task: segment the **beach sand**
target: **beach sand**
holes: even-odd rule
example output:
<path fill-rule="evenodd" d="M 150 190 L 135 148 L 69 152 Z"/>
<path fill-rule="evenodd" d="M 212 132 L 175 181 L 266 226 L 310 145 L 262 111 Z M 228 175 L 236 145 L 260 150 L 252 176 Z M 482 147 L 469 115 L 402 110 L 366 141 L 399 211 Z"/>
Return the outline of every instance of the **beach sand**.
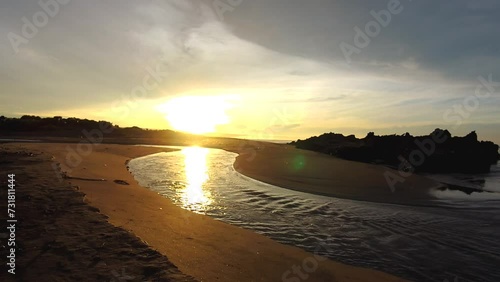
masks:
<path fill-rule="evenodd" d="M 7 242 L 6 236 L 13 238 L 2 230 L 2 258 L 10 255 L 10 248 L 15 248 L 15 275 L 8 273 L 4 263 L 0 277 L 0 281 L 197 281 L 182 273 L 164 256 L 150 247 L 132 234 L 107 222 L 107 217 L 100 213 L 98 209 L 85 203 L 85 194 L 65 181 L 61 182 L 57 181 L 51 165 L 51 155 L 35 153 L 17 146 L 6 149 L 0 143 L 0 169 L 2 173 L 1 186 L 2 211 L 6 213 L 7 185 L 7 174 L 15 174 L 15 207 L 11 206 L 15 216 L 15 240 L 16 246 L 8 245 L 9 253 L 5 254 Z"/>
<path fill-rule="evenodd" d="M 247 149 L 240 150 L 234 166 L 237 171 L 245 175 L 267 183 L 286 188 L 304 192 L 349 199 L 398 204 L 421 205 L 429 205 L 434 198 L 428 191 L 444 185 L 418 175 L 411 175 L 402 178 L 397 171 L 383 166 L 345 160 L 315 152 L 297 149 L 289 145 L 262 143 L 254 143 L 253 147 L 248 144 Z M 391 189 L 385 175 L 391 175 L 394 185 Z M 230 149 L 237 152 L 238 150 Z"/>
<path fill-rule="evenodd" d="M 302 281 L 307 278 L 307 281 L 404 281 L 396 277 L 377 271 L 349 266 L 319 257 L 295 247 L 284 245 L 256 233 L 218 221 L 206 216 L 195 214 L 177 207 L 169 200 L 146 188 L 139 186 L 126 167 L 126 162 L 132 158 L 167 150 L 159 148 L 104 144 L 93 147 L 91 153 L 79 160 L 68 155 L 67 148 L 77 149 L 77 144 L 1 144 L 0 146 L 13 151 L 45 152 L 55 158 L 53 163 L 62 163 L 61 167 L 70 179 L 64 179 L 62 183 L 69 181 L 71 186 L 78 186 L 79 191 L 84 192 L 86 202 L 100 211 L 111 224 L 132 233 L 152 248 L 162 254 L 183 273 L 201 281 Z M 301 152 L 307 161 L 301 177 L 290 174 L 286 161 L 296 153 L 288 147 L 271 145 L 262 147 L 253 159 L 249 161 L 249 150 L 231 141 L 226 144 L 222 141 L 208 145 L 242 153 L 236 164 L 237 169 L 250 176 L 272 183 L 289 185 L 296 189 L 308 189 L 312 192 L 320 193 L 327 192 L 346 196 L 350 196 L 348 187 L 337 191 L 330 191 L 325 186 L 334 183 L 336 177 L 328 176 L 326 182 L 322 179 L 314 179 L 300 180 L 306 171 L 316 176 L 314 169 L 321 169 L 322 166 L 311 166 L 312 163 L 331 165 L 330 161 L 323 160 L 323 156 L 315 156 L 316 160 L 312 160 L 312 152 Z M 62 185 L 59 181 L 55 172 L 40 171 L 23 180 L 19 179 L 19 186 L 24 181 L 39 189 Z M 105 236 L 106 231 L 101 231 L 101 227 L 83 225 L 82 233 L 72 232 L 58 240 L 91 240 L 95 236 Z M 345 180 L 354 180 L 352 195 L 361 194 L 362 182 L 371 183 L 371 179 L 358 180 L 355 176 L 338 175 Z M 133 244 L 125 253 L 116 252 L 123 260 L 140 259 Z M 80 221 L 75 220 L 59 227 L 65 229 L 71 229 Z M 38 270 L 38 275 L 48 275 L 51 269 Z M 22 220 L 38 225 L 31 216 Z M 129 271 L 137 276 L 142 275 L 140 270 Z M 76 167 L 65 166 L 72 161 L 77 163 Z M 166 269 L 176 269 L 171 265 L 165 263 Z M 308 185 L 296 185 L 298 179 Z M 300 274 L 293 274 L 295 268 L 299 268 Z M 369 170 L 375 178 L 377 173 Z M 272 176 L 272 172 L 276 173 L 276 180 Z M 342 172 L 347 174 L 348 167 Z M 22 198 L 18 201 L 30 201 Z M 375 190 L 370 194 L 376 196 Z M 113 253 L 112 248 L 106 251 Z M 19 175 L 23 175 L 22 168 Z"/>

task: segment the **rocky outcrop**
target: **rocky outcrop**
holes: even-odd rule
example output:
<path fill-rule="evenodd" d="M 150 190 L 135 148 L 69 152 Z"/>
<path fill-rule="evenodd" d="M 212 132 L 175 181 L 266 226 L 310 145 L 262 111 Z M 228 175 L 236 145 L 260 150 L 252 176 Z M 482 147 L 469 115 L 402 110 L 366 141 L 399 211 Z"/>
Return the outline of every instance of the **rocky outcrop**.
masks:
<path fill-rule="evenodd" d="M 403 166 L 411 168 L 418 172 L 447 173 L 453 172 L 468 173 L 476 173 L 489 172 L 491 165 L 496 163 L 499 158 L 499 146 L 489 141 L 478 141 L 477 133 L 473 132 L 463 137 L 453 137 L 448 130 L 436 129 L 431 134 L 424 136 L 413 136 L 408 133 L 400 135 L 377 136 L 371 131 L 366 137 L 359 139 L 352 135 L 344 137 L 342 134 L 328 133 L 303 140 L 298 140 L 290 143 L 298 148 L 320 152 L 349 160 L 387 165 L 393 167 L 399 167 Z"/>

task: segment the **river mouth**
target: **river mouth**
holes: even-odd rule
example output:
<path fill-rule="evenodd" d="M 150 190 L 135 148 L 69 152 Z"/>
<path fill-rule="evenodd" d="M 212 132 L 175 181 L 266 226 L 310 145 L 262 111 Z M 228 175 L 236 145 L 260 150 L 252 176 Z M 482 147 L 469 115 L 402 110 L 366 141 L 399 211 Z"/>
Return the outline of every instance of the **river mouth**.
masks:
<path fill-rule="evenodd" d="M 444 207 L 422 207 L 363 202 L 302 193 L 266 184 L 244 176 L 234 170 L 233 165 L 236 154 L 221 150 L 192 147 L 181 147 L 179 151 L 152 155 L 132 160 L 127 165 L 140 184 L 168 198 L 181 207 L 235 225 L 257 232 L 280 242 L 302 248 L 348 264 L 381 270 L 415 281 L 454 281 L 456 276 L 461 281 L 500 281 L 500 273 L 497 267 L 500 263 L 500 213 L 498 201 L 476 202 L 472 205 L 447 201 L 446 205 L 453 205 L 453 209 Z"/>

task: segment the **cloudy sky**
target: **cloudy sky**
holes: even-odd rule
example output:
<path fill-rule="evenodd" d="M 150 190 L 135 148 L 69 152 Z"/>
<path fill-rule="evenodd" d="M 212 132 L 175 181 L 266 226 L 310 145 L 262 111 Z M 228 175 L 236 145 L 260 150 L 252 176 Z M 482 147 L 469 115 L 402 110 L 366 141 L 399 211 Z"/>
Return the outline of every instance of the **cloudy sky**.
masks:
<path fill-rule="evenodd" d="M 51 116 L 57 115 L 107 120 L 122 126 L 136 125 L 147 128 L 175 128 L 175 121 L 164 117 L 188 113 L 194 124 L 214 122 L 216 134 L 261 139 L 297 139 L 332 131 L 361 137 L 371 130 L 378 134 L 429 133 L 436 127 L 447 128 L 454 134 L 463 135 L 475 129 L 480 137 L 500 143 L 500 69 L 500 3 L 496 0 L 417 1 L 405 0 L 350 1 L 322 0 L 169 0 L 126 1 L 41 0 L 37 1 L 1 1 L 0 6 L 0 115 L 17 116 L 28 114 Z M 172 103 L 181 97 L 191 97 L 188 103 Z"/>

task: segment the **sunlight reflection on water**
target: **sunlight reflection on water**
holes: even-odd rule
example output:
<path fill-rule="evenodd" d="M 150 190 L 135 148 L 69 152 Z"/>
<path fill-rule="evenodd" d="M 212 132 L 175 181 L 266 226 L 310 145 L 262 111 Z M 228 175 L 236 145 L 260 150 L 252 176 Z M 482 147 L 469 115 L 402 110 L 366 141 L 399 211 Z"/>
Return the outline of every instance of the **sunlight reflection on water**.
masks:
<path fill-rule="evenodd" d="M 500 232 L 500 213 L 498 201 L 458 201 L 444 202 L 443 206 L 429 207 L 395 205 L 355 201 L 302 193 L 266 184 L 241 175 L 233 167 L 236 154 L 222 150 L 193 147 L 176 147 L 179 151 L 156 154 L 135 159 L 129 162 L 129 168 L 140 184 L 170 199 L 178 206 L 243 228 L 250 229 L 283 243 L 299 247 L 311 252 L 318 252 L 317 245 L 326 246 L 318 253 L 344 263 L 385 271 L 413 281 L 443 281 L 444 271 L 450 269 L 464 281 L 500 281 L 500 272 L 490 271 L 500 264 L 500 244 L 497 237 Z M 300 157 L 296 163 L 301 163 Z"/>
<path fill-rule="evenodd" d="M 183 205 L 184 208 L 195 211 L 201 211 L 211 204 L 212 200 L 211 194 L 208 190 L 204 189 L 204 185 L 209 179 L 207 163 L 207 157 L 209 150 L 205 148 L 193 147 L 183 148 L 181 151 L 184 157 L 184 163 L 185 175 L 187 184 L 185 188 L 180 191 Z"/>

